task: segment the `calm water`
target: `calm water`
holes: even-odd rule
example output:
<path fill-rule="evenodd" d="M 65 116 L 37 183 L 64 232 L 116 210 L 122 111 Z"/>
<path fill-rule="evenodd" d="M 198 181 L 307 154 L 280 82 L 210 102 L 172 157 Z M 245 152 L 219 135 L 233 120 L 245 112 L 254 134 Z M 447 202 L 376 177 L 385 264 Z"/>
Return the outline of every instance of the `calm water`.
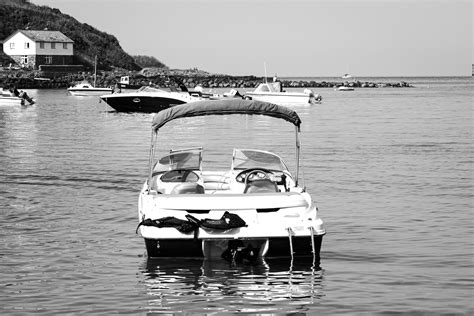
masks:
<path fill-rule="evenodd" d="M 28 90 L 39 102 L 27 109 L 0 107 L 0 313 L 4 315 L 45 314 L 124 314 L 185 313 L 212 314 L 226 311 L 253 314 L 291 313 L 322 314 L 473 314 L 473 149 L 472 136 L 473 114 L 472 78 L 404 78 L 417 87 L 409 89 L 359 89 L 353 92 L 337 92 L 330 89 L 314 89 L 324 97 L 322 105 L 294 107 L 302 119 L 302 146 L 305 184 L 319 205 L 328 233 L 322 241 L 322 271 L 313 271 L 310 260 L 283 260 L 231 266 L 227 262 L 195 260 L 147 260 L 142 239 L 135 235 L 138 192 L 147 171 L 151 114 L 117 114 L 96 98 L 69 97 L 64 90 Z M 229 167 L 232 147 L 258 147 L 279 153 L 293 166 L 293 127 L 271 118 L 234 116 L 185 119 L 186 127 L 171 122 L 161 133 L 160 149 L 167 150 L 176 142 L 182 147 L 205 144 L 205 168 Z"/>

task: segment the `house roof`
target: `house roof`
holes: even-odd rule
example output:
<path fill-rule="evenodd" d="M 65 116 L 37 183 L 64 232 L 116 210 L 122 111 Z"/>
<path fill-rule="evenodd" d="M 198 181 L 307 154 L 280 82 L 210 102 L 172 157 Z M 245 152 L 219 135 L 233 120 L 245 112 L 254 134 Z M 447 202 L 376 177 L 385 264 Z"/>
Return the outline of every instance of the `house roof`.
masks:
<path fill-rule="evenodd" d="M 36 42 L 52 42 L 69 43 L 73 43 L 73 40 L 72 40 L 59 31 L 39 30 L 18 30 L 10 36 L 3 42 L 5 42 L 11 38 L 15 35 L 19 33 L 23 34 L 32 40 Z"/>

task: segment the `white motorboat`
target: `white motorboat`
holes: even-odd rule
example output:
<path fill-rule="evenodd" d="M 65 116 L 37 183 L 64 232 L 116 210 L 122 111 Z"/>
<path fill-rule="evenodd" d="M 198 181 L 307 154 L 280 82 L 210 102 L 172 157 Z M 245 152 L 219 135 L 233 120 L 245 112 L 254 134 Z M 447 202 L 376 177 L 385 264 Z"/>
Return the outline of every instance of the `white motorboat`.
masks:
<path fill-rule="evenodd" d="M 203 100 L 201 97 L 192 95 L 188 92 L 170 91 L 148 86 L 144 86 L 135 91 L 102 95 L 101 94 L 100 99 L 106 102 L 112 108 L 119 112 L 134 112 L 155 113 L 172 106 L 187 103 Z"/>
<path fill-rule="evenodd" d="M 244 98 L 250 100 L 257 100 L 267 102 L 269 102 L 280 105 L 297 105 L 314 104 L 321 103 L 322 99 L 321 95 L 314 93 L 311 89 L 306 89 L 302 92 L 298 92 L 296 91 L 292 92 L 284 91 L 281 86 L 281 82 L 277 81 L 270 83 L 266 81 L 259 84 L 255 90 L 251 92 L 247 92 L 244 94 Z"/>
<path fill-rule="evenodd" d="M 340 86 L 335 89 L 338 91 L 354 91 L 355 89 L 353 87 L 349 86 L 343 86 L 345 85 L 341 86 Z"/>
<path fill-rule="evenodd" d="M 325 229 L 315 204 L 300 178 L 300 145 L 299 138 L 301 121 L 297 113 L 290 108 L 260 101 L 236 99 L 224 99 L 179 105 L 162 111 L 154 115 L 149 163 L 149 174 L 139 194 L 137 231 L 144 239 L 148 257 L 203 257 L 207 259 L 223 258 L 230 261 L 247 260 L 251 261 L 266 257 L 313 256 L 313 262 L 319 268 L 321 244 Z M 234 149 L 228 169 L 218 171 L 203 170 L 204 151 L 202 147 L 170 151 L 163 157 L 155 159 L 158 131 L 171 121 L 189 117 L 213 115 L 229 115 L 233 114 L 262 115 L 284 120 L 295 126 L 296 141 L 295 174 L 291 173 L 282 159 L 277 154 L 262 150 L 250 149 Z"/>
<path fill-rule="evenodd" d="M 15 90 L 12 92 L 8 90 L 3 90 L 3 88 L 0 88 L 0 105 L 3 106 L 19 106 L 32 105 L 36 102 L 31 98 L 30 98 L 26 92 L 22 91 Z"/>
<path fill-rule="evenodd" d="M 87 81 L 83 81 L 67 89 L 69 93 L 74 96 L 99 96 L 112 93 L 113 89 L 111 88 L 104 88 L 96 87 L 88 82 Z"/>
<path fill-rule="evenodd" d="M 95 57 L 94 68 L 94 83 L 92 84 L 85 80 L 76 84 L 76 85 L 72 86 L 67 89 L 69 93 L 74 96 L 98 96 L 111 93 L 113 92 L 113 88 L 97 87 L 96 88 L 97 66 L 97 56 Z"/>

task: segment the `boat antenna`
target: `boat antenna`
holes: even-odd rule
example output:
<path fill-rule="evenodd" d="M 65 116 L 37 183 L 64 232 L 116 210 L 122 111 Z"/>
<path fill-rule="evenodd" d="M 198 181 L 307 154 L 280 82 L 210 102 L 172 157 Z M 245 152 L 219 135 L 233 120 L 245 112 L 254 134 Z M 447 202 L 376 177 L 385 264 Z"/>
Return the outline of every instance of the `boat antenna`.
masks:
<path fill-rule="evenodd" d="M 265 83 L 267 83 L 267 76 L 266 67 L 266 63 L 264 60 L 264 69 Z"/>
<path fill-rule="evenodd" d="M 94 70 L 94 89 L 96 86 L 96 80 L 97 64 L 97 55 L 95 55 Z"/>

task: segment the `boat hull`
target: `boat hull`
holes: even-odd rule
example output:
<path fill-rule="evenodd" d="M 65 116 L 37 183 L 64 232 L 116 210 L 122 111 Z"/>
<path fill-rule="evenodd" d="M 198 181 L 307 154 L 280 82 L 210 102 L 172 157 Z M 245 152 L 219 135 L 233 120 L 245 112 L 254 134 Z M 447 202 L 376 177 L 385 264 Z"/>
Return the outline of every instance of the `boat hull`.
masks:
<path fill-rule="evenodd" d="M 254 93 L 250 92 L 245 94 L 245 98 L 255 100 L 261 101 L 268 102 L 280 105 L 292 105 L 296 104 L 303 105 L 310 105 L 318 102 L 309 95 L 307 94 L 297 93 L 270 93 L 266 94 Z"/>
<path fill-rule="evenodd" d="M 102 96 L 101 95 L 101 99 L 105 102 L 111 107 L 118 112 L 136 112 L 151 113 L 155 113 L 175 105 L 187 103 L 181 100 L 170 98 L 165 97 L 149 96 L 138 96 L 134 95 L 128 96 L 117 94 L 118 95 Z"/>
<path fill-rule="evenodd" d="M 34 100 L 28 97 L 28 99 L 12 96 L 0 96 L 0 106 L 21 106 L 32 105 L 36 102 Z"/>
<path fill-rule="evenodd" d="M 18 106 L 22 105 L 22 99 L 17 97 L 8 97 L 10 96 L 5 97 L 1 96 L 3 97 L 0 97 L 0 105 L 3 106 Z"/>
<path fill-rule="evenodd" d="M 223 241 L 219 241 L 188 239 L 164 240 L 145 239 L 146 250 L 149 258 L 166 258 L 170 257 L 193 258 L 222 258 L 226 256 L 226 251 L 237 240 L 231 239 Z M 279 237 L 264 239 L 257 239 L 254 248 L 256 255 L 264 250 L 257 246 L 266 246 L 264 258 L 269 258 L 299 256 L 314 256 L 319 266 L 320 258 L 320 252 L 323 235 L 315 235 L 311 241 L 312 236 L 306 236 L 292 237 L 290 242 L 290 237 Z M 252 240 L 244 240 L 248 243 Z M 241 244 L 246 245 L 245 241 Z"/>
<path fill-rule="evenodd" d="M 101 89 L 92 89 L 94 88 L 88 89 L 71 89 L 71 88 L 67 90 L 71 95 L 76 96 L 99 96 L 107 94 L 112 93 L 112 89 L 105 88 Z"/>
<path fill-rule="evenodd" d="M 354 88 L 352 87 L 345 86 L 341 86 L 336 89 L 339 91 L 354 91 Z"/>
<path fill-rule="evenodd" d="M 117 87 L 121 89 L 136 90 L 142 87 L 142 85 L 137 85 L 122 83 L 118 82 L 120 83 L 117 83 Z"/>

